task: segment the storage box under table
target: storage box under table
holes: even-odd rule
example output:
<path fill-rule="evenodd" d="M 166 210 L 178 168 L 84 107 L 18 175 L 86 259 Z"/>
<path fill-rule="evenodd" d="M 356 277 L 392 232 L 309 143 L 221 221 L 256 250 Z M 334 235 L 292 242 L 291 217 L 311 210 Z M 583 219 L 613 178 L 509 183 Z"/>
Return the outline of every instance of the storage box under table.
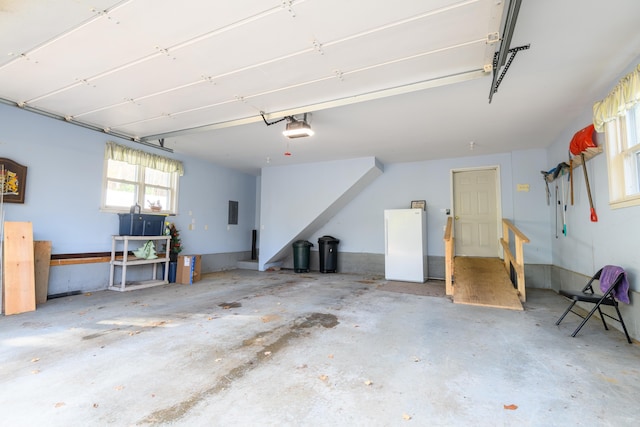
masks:
<path fill-rule="evenodd" d="M 192 284 L 201 279 L 201 255 L 182 255 L 178 257 L 176 282 L 182 284 Z"/>

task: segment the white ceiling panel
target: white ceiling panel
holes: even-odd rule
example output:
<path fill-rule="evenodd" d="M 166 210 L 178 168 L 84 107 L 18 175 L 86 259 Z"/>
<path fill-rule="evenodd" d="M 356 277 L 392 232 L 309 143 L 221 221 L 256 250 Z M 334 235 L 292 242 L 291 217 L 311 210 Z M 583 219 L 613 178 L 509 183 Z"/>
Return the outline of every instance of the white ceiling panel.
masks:
<path fill-rule="evenodd" d="M 438 155 L 451 155 L 456 140 L 466 147 L 470 138 L 479 141 L 476 153 L 481 154 L 483 138 L 506 151 L 516 143 L 531 146 L 549 141 L 581 111 L 604 92 L 612 79 L 639 55 L 637 23 L 640 7 L 638 0 L 610 0 L 606 8 L 578 0 L 549 0 L 523 1 L 511 47 L 530 43 L 532 49 L 519 53 L 492 104 L 487 104 L 491 78 L 480 70 L 491 62 L 499 43 L 486 44 L 487 34 L 501 31 L 503 13 L 513 0 L 403 0 L 397 1 L 345 0 L 194 0 L 183 2 L 172 0 L 17 0 L 0 2 L 0 101 L 55 115 L 99 129 L 111 128 L 129 139 L 167 137 L 178 151 L 217 161 L 255 173 L 261 165 L 256 159 L 282 152 L 281 125 L 265 126 L 259 113 L 264 110 L 271 121 L 293 114 L 311 111 L 316 134 L 291 162 L 369 154 L 390 160 L 428 158 Z M 389 152 L 382 137 L 390 130 L 381 123 L 417 108 L 437 112 L 438 134 L 419 123 L 402 131 L 407 153 Z M 544 134 L 527 140 L 509 133 L 532 127 L 529 120 L 544 123 Z M 427 136 L 448 142 L 448 152 L 428 146 L 416 154 Z M 440 108 L 452 102 L 461 107 L 454 122 Z M 549 114 L 548 102 L 557 103 L 566 114 Z M 233 147 L 205 142 L 227 140 Z M 252 155 L 253 160 L 230 157 Z"/>
<path fill-rule="evenodd" d="M 275 13 L 282 12 L 281 2 L 276 0 L 237 0 L 231 1 L 191 0 L 184 2 L 177 2 L 173 0 L 131 0 L 110 14 L 113 20 L 129 26 L 129 32 L 148 42 L 153 47 L 158 46 L 165 49 L 169 49 L 186 42 L 232 26 L 244 26 L 256 19 Z"/>
<path fill-rule="evenodd" d="M 362 33 L 355 37 L 346 38 L 323 43 L 323 51 L 328 52 L 335 50 L 348 51 L 357 54 L 366 54 L 374 58 L 368 61 L 372 62 L 378 62 L 381 56 L 385 57 L 392 53 L 397 57 L 407 56 L 413 54 L 456 45 L 475 40 L 485 40 L 488 33 L 488 24 L 486 20 L 475 21 L 472 17 L 483 16 L 483 11 L 486 11 L 486 3 L 474 3 L 464 8 L 452 9 L 436 15 L 430 15 L 398 25 L 392 25 L 368 32 Z M 468 25 L 460 26 L 456 24 L 467 21 Z M 498 31 L 497 26 L 492 31 Z M 385 55 L 378 54 L 385 51 Z"/>
<path fill-rule="evenodd" d="M 245 117 L 256 114 L 252 108 L 241 102 L 232 102 L 223 105 L 204 107 L 197 110 L 191 111 L 187 114 L 177 114 L 173 116 L 158 116 L 146 121 L 133 122 L 127 123 L 121 123 L 113 128 L 134 135 L 155 135 L 174 131 L 176 129 L 195 128 L 213 123 L 233 121 L 239 117 Z"/>
<path fill-rule="evenodd" d="M 232 102 L 237 102 L 229 88 L 209 82 L 202 82 L 199 84 L 189 86 L 176 91 L 138 100 L 141 104 L 152 104 L 160 107 L 162 112 L 168 114 L 176 114 L 205 107 Z"/>
<path fill-rule="evenodd" d="M 98 16 L 101 11 L 108 9 L 120 2 L 116 0 L 91 0 L 59 1 L 27 0 L 0 1 L 0 21 L 4 37 L 0 37 L 0 65 L 10 61 L 65 32 L 81 23 Z"/>
<path fill-rule="evenodd" d="M 296 16 L 307 29 L 323 43 L 341 39 L 406 20 L 416 18 L 426 14 L 439 14 L 451 8 L 462 9 L 479 2 L 488 3 L 483 0 L 471 0 L 467 1 L 453 0 L 403 0 L 394 2 L 386 1 L 336 0 L 314 1 L 310 0 L 293 5 Z M 490 3 L 495 4 L 492 0 Z"/>
<path fill-rule="evenodd" d="M 322 103 L 337 99 L 356 96 L 395 87 L 436 79 L 440 77 L 477 70 L 477 65 L 484 55 L 474 47 L 465 47 L 462 55 L 452 55 L 448 52 L 444 52 L 425 57 L 416 58 L 402 63 L 394 63 L 343 75 L 342 79 L 334 78 L 319 80 L 315 82 L 248 99 L 247 103 L 261 107 L 267 112 L 285 110 L 303 106 Z M 295 100 L 304 100 L 305 103 L 295 103 Z M 399 67 L 403 73 L 397 73 Z"/>
<path fill-rule="evenodd" d="M 286 89 L 292 86 L 296 86 L 320 79 L 335 78 L 335 73 L 327 65 L 324 57 L 314 51 L 292 58 L 267 64 L 260 67 L 246 70 L 240 73 L 215 80 L 224 86 L 241 87 L 243 91 L 236 94 L 246 98 L 250 98 L 258 94 Z M 243 82 L 242 86 L 238 86 L 239 81 Z M 291 73 L 293 66 L 296 73 Z M 297 103 L 292 98 L 291 103 Z"/>
<path fill-rule="evenodd" d="M 394 61 L 383 64 L 369 64 L 351 69 L 345 69 L 342 75 L 338 75 L 325 64 L 310 68 L 302 67 L 302 71 L 309 71 L 309 75 L 304 75 L 299 79 L 293 79 L 288 70 L 295 65 L 295 61 L 283 61 L 260 69 L 266 78 L 265 83 L 269 85 L 265 98 L 274 97 L 288 99 L 288 106 L 284 109 L 312 103 L 325 102 L 337 98 L 356 95 L 398 86 L 410 84 L 457 73 L 481 69 L 484 50 L 475 45 L 457 48 L 456 52 L 446 51 L 406 59 L 402 61 Z M 245 96 L 247 102 L 254 103 L 255 96 Z M 322 62 L 324 56 L 319 58 L 312 56 L 318 62 Z M 255 90 L 256 95 L 261 93 Z"/>
<path fill-rule="evenodd" d="M 109 15 L 104 15 L 89 24 L 81 27 L 52 42 L 45 47 L 34 51 L 27 55 L 31 61 L 35 61 L 47 68 L 53 84 L 62 85 L 70 83 L 78 79 L 90 78 L 153 54 L 158 51 L 155 45 L 142 34 L 138 32 L 135 22 L 120 22 L 115 20 Z"/>
<path fill-rule="evenodd" d="M 71 116 L 80 115 L 86 112 L 109 107 L 127 100 L 143 98 L 147 95 L 169 90 L 189 84 L 195 81 L 178 63 L 165 55 L 160 55 L 153 59 L 142 62 L 133 67 L 76 85 L 42 98 L 30 105 L 54 110 L 56 105 L 65 107 L 65 111 Z M 161 79 L 155 78 L 160 69 L 165 78 Z"/>
<path fill-rule="evenodd" d="M 447 51 L 439 52 L 428 55 L 415 57 L 401 62 L 393 62 L 385 65 L 351 73 L 347 73 L 343 75 L 344 82 L 350 85 L 356 85 L 354 92 L 359 93 L 382 90 L 386 88 L 406 85 L 472 71 L 481 70 L 484 51 L 479 49 L 474 45 L 458 48 L 455 52 Z"/>
<path fill-rule="evenodd" d="M 439 66 L 416 73 L 416 61 L 404 58 L 422 55 L 485 35 L 480 29 L 496 24 L 491 15 L 502 8 L 501 2 L 485 0 L 451 1 L 404 1 L 401 7 L 361 0 L 339 1 L 302 0 L 286 2 L 247 0 L 222 7 L 221 3 L 201 0 L 179 8 L 173 1 L 129 0 L 107 4 L 104 13 L 95 11 L 92 19 L 79 21 L 43 44 L 36 43 L 26 50 L 27 55 L 0 69 L 0 77 L 22 76 L 15 85 L 0 92 L 5 99 L 26 103 L 31 107 L 89 123 L 100 123 L 101 127 L 155 121 L 170 114 L 176 131 L 191 127 L 201 119 L 190 118 L 191 112 L 214 108 L 218 111 L 243 97 L 255 116 L 258 105 L 251 101 L 259 96 L 262 105 L 277 105 L 287 109 L 354 95 L 364 87 L 385 88 L 384 78 L 395 84 L 415 81 L 413 76 L 432 76 Z M 380 67 L 390 62 L 382 82 L 374 82 L 372 77 L 356 85 L 324 81 L 334 79 L 339 82 L 341 73 L 350 74 Z M 230 113 L 221 112 L 209 118 L 213 124 L 232 117 Z M 289 96 L 288 102 L 280 101 L 283 95 Z M 379 72 L 369 72 L 370 76 L 378 76 Z"/>
<path fill-rule="evenodd" d="M 52 83 L 43 77 L 47 76 L 42 66 L 36 62 L 24 58 L 20 58 L 0 67 L 0 82 L 7 82 L 5 84 L 0 83 L 0 97 L 17 102 L 23 102 L 50 92 L 60 86 L 50 84 Z"/>
<path fill-rule="evenodd" d="M 91 123 L 99 123 L 103 127 L 114 129 L 119 129 L 121 124 L 145 120 L 162 116 L 164 112 L 160 106 L 151 103 L 137 102 L 132 101 L 123 103 L 115 107 L 103 110 L 99 110 L 85 115 L 80 118 L 84 121 Z"/>
<path fill-rule="evenodd" d="M 308 50 L 313 49 L 313 36 L 305 29 L 300 27 L 297 20 L 281 9 L 278 13 L 274 13 L 245 25 L 233 28 L 202 40 L 197 43 L 190 44 L 170 51 L 179 61 L 184 61 L 192 67 L 199 70 L 201 74 L 213 77 L 274 60 Z"/>

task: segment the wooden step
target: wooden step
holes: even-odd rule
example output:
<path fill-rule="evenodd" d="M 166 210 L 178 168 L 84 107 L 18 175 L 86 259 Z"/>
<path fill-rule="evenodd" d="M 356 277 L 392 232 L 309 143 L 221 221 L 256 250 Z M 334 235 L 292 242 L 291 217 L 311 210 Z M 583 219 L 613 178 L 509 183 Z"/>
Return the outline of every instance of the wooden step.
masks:
<path fill-rule="evenodd" d="M 453 299 L 454 303 L 483 306 L 516 310 L 523 310 L 517 291 L 513 286 L 502 261 L 498 258 L 464 257 L 455 257 L 455 275 Z"/>

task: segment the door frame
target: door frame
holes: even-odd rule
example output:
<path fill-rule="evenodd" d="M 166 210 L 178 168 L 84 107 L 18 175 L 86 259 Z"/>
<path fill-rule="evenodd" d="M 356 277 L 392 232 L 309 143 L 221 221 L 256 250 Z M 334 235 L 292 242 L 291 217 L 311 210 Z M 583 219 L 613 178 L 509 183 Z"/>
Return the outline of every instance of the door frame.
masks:
<path fill-rule="evenodd" d="M 492 165 L 490 166 L 484 166 L 460 168 L 455 168 L 450 170 L 450 190 L 451 212 L 451 216 L 455 223 L 455 203 L 454 174 L 458 172 L 493 170 L 495 171 L 496 205 L 497 212 L 496 219 L 497 235 L 498 239 L 502 239 L 502 219 L 501 194 L 500 165 Z M 496 256 L 502 259 L 504 259 L 503 247 L 498 242 L 498 252 Z M 455 224 L 452 228 L 452 236 L 455 238 Z"/>

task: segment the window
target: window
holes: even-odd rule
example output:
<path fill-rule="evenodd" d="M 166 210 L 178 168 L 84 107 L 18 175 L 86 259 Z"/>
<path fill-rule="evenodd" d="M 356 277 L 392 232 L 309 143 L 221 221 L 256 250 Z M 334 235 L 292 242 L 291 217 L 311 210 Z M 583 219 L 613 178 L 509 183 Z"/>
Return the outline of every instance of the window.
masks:
<path fill-rule="evenodd" d="M 623 115 L 619 116 L 605 124 L 606 146 L 608 162 L 610 199 L 611 206 L 616 208 L 636 205 L 640 205 L 640 104 L 636 104 Z"/>
<path fill-rule="evenodd" d="M 182 169 L 182 164 L 171 159 L 165 158 L 108 142 L 105 154 L 104 175 L 102 205 L 102 210 L 121 212 L 130 210 L 131 206 L 138 204 L 143 212 L 177 213 L 177 198 L 178 182 Z"/>
<path fill-rule="evenodd" d="M 609 179 L 610 205 L 614 208 L 640 205 L 640 65 L 637 65 L 633 71 L 621 79 L 613 90 L 601 101 L 595 103 L 593 107 L 593 121 L 596 131 L 605 132 Z"/>

